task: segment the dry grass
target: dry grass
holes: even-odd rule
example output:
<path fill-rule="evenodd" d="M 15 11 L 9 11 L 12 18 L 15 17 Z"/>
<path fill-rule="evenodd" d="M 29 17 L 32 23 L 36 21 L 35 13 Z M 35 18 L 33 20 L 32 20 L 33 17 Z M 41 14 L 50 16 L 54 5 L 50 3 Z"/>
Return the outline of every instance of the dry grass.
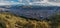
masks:
<path fill-rule="evenodd" d="M 5 22 L 6 26 L 5 24 L 6 28 L 51 28 L 51 22 L 42 21 L 30 20 L 29 19 L 27 20 L 23 18 L 19 17 L 7 12 L 2 12 L 4 13 L 0 13 L 0 20 L 1 22 Z"/>

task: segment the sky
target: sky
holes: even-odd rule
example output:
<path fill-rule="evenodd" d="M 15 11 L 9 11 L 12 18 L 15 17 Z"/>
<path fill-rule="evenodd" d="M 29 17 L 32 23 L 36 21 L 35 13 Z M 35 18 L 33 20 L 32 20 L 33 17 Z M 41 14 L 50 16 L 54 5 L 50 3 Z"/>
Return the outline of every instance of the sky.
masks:
<path fill-rule="evenodd" d="M 13 1 L 18 2 L 18 0 L 7 0 L 9 1 Z"/>
<path fill-rule="evenodd" d="M 13 1 L 17 2 L 21 0 L 5 0 L 8 1 Z M 23 0 L 21 1 L 25 1 L 27 0 Z M 33 0 L 28 0 L 31 1 Z"/>
<path fill-rule="evenodd" d="M 0 0 L 0 7 L 1 5 L 12 5 L 12 4 L 18 4 L 18 3 L 8 3 L 8 2 L 13 2 L 14 1 L 14 2 L 18 2 L 18 0 Z M 1 1 L 3 1 L 2 3 Z M 7 2 L 7 1 L 9 1 Z M 6 1 L 6 2 L 5 1 Z M 6 3 L 7 2 L 7 3 Z"/>
<path fill-rule="evenodd" d="M 11 1 L 18 2 L 18 0 L 2 0 L 3 1 Z M 0 1 L 1 1 L 1 0 L 0 0 Z"/>
<path fill-rule="evenodd" d="M 55 2 L 49 2 L 49 1 L 47 2 L 47 0 L 41 2 L 41 5 L 43 3 L 47 4 L 48 3 L 48 5 L 55 5 L 55 6 L 60 6 L 60 2 L 59 2 L 60 0 L 56 0 Z M 19 2 L 20 0 L 3 0 L 3 1 L 12 1 L 13 2 L 14 1 L 14 2 Z M 28 4 L 28 2 L 26 2 L 26 0 L 22 0 L 24 4 Z M 6 4 L 3 2 L 3 4 Z M 58 1 L 58 3 L 56 1 Z M 2 3 L 0 3 L 2 5 Z M 35 5 L 34 3 L 33 5 Z M 1 0 L 0 0 L 1 1 Z M 30 0 L 31 1 L 31 0 Z M 52 0 L 51 0 L 52 1 Z M 54 1 L 54 0 L 53 0 Z M 31 4 L 31 3 L 30 4 Z M 40 4 L 39 5 L 40 5 Z"/>

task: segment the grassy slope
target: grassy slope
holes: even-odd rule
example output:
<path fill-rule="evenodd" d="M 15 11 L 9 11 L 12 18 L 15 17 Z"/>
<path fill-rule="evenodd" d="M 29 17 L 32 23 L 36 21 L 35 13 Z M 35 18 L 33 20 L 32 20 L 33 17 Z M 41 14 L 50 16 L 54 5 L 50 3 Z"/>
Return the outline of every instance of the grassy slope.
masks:
<path fill-rule="evenodd" d="M 2 12 L 4 13 L 0 13 L 0 21 L 4 21 L 6 23 L 6 27 L 9 28 L 9 27 L 12 28 L 50 28 L 50 23 L 45 21 L 41 21 L 31 20 L 28 19 L 28 20 L 25 19 L 12 14 L 8 12 Z"/>
<path fill-rule="evenodd" d="M 52 22 L 54 26 L 60 28 L 60 11 L 56 13 L 49 17 L 49 18 Z"/>

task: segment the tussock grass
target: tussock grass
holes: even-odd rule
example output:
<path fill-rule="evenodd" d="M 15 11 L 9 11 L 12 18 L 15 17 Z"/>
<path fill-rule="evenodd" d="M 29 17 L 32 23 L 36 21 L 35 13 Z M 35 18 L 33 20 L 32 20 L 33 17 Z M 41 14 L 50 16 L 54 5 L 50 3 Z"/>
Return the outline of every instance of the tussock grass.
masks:
<path fill-rule="evenodd" d="M 6 26 L 5 24 L 6 28 L 51 28 L 51 22 L 49 21 L 50 22 L 44 21 L 40 21 L 32 20 L 28 19 L 28 20 L 21 17 L 15 15 L 9 12 L 2 12 L 4 13 L 0 13 L 0 21 L 1 21 L 5 22 Z"/>

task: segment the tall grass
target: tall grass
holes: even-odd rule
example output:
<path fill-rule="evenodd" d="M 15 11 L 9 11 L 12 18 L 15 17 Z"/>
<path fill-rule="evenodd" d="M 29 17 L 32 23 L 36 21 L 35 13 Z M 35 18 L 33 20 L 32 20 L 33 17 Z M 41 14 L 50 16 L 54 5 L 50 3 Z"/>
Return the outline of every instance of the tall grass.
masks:
<path fill-rule="evenodd" d="M 24 17 L 17 16 L 11 13 L 7 12 L 2 12 L 4 13 L 0 13 L 0 22 L 1 20 L 5 22 L 7 22 L 5 23 L 10 27 L 5 26 L 8 28 L 11 28 L 9 27 L 14 28 L 51 28 L 51 24 L 50 26 L 51 22 L 44 21 L 40 21 L 29 19 L 27 19 Z M 9 24 L 10 25 L 8 25 L 8 24 Z"/>

